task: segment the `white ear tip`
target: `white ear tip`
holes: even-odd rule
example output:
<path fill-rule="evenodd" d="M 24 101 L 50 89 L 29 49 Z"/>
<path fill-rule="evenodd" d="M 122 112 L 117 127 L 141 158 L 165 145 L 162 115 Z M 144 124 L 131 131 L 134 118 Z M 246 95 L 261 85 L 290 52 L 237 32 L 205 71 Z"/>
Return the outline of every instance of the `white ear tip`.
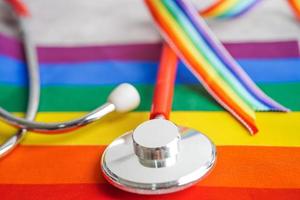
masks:
<path fill-rule="evenodd" d="M 116 87 L 110 94 L 107 101 L 115 105 L 117 113 L 118 112 L 126 112 L 134 109 L 138 107 L 140 103 L 140 96 L 136 88 L 132 85 L 127 83 L 123 83 Z"/>

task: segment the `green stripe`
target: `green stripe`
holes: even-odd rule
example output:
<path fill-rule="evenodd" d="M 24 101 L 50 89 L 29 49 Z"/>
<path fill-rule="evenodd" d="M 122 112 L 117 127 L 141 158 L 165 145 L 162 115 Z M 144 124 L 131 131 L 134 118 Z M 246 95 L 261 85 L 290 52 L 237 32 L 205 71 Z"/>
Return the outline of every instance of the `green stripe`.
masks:
<path fill-rule="evenodd" d="M 88 111 L 93 109 L 105 101 L 109 93 L 113 88 L 113 86 L 50 86 L 42 88 L 40 111 Z M 216 111 L 223 110 L 207 93 L 201 85 L 176 85 L 173 106 L 173 110 L 193 110 Z M 259 85 L 266 93 L 279 102 L 293 110 L 300 111 L 300 83 L 288 83 L 284 84 L 261 84 Z M 8 85 L 0 85 L 0 105 L 11 112 L 20 112 L 25 110 L 27 98 L 27 89 L 20 87 Z M 147 85 L 136 85 L 136 86 L 140 93 L 142 98 L 142 102 L 138 109 L 140 111 L 146 111 L 150 109 L 152 98 L 153 86 Z"/>

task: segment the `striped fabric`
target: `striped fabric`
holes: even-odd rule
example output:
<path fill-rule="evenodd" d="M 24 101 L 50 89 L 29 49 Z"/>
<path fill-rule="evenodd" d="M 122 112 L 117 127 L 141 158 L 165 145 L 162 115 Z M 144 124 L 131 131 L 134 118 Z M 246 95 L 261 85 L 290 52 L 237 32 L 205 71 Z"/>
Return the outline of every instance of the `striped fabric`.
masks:
<path fill-rule="evenodd" d="M 124 81 L 133 83 L 141 93 L 142 103 L 136 111 L 123 116 L 110 116 L 103 120 L 71 133 L 62 135 L 45 135 L 30 133 L 23 142 L 11 155 L 0 161 L 0 199 L 136 199 L 140 196 L 120 191 L 109 185 L 100 174 L 100 158 L 104 149 L 113 139 L 147 119 L 150 106 L 161 44 L 137 44 L 133 45 L 121 45 L 78 47 L 42 47 L 38 48 L 42 83 L 42 96 L 38 121 L 61 121 L 78 116 L 102 103 L 113 86 Z M 284 41 L 282 42 L 261 42 L 224 44 L 227 48 L 259 86 L 271 97 L 295 111 L 287 114 L 273 113 L 257 113 L 257 122 L 260 128 L 260 134 L 252 136 L 214 101 L 196 81 L 184 65 L 180 64 L 171 119 L 176 123 L 198 129 L 209 136 L 217 144 L 218 157 L 216 167 L 206 179 L 189 189 L 175 194 L 165 195 L 159 197 L 145 196 L 144 199 L 287 199 L 300 199 L 300 81 L 300 53 L 297 41 Z M 26 72 L 20 43 L 14 39 L 0 35 L 0 105 L 12 112 L 20 115 L 25 109 L 27 96 L 26 81 Z M 14 130 L 3 123 L 0 123 L 0 142 L 4 141 Z"/>

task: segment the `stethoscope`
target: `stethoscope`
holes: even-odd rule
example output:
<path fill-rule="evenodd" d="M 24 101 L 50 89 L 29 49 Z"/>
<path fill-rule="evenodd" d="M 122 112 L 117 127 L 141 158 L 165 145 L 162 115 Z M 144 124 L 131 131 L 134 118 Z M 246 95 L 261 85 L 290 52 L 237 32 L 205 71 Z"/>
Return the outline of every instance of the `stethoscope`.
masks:
<path fill-rule="evenodd" d="M 26 6 L 18 0 L 6 0 L 14 10 L 17 17 L 20 28 L 21 35 L 24 46 L 25 57 L 28 71 L 29 87 L 29 97 L 25 119 L 20 118 L 13 115 L 0 107 L 0 118 L 10 125 L 21 128 L 19 131 L 0 146 L 0 157 L 7 154 L 7 153 L 15 148 L 26 134 L 28 129 L 29 130 L 42 133 L 60 133 L 76 129 L 96 121 L 114 111 L 122 113 L 130 111 L 136 108 L 140 102 L 140 97 L 138 92 L 135 87 L 127 83 L 122 84 L 116 87 L 110 94 L 107 99 L 107 102 L 97 108 L 89 113 L 79 118 L 70 121 L 55 123 L 47 123 L 35 122 L 33 121 L 38 110 L 40 93 L 40 85 L 39 72 L 36 49 L 34 44 L 27 29 L 27 19 L 29 16 Z"/>
<path fill-rule="evenodd" d="M 175 124 L 168 120 L 172 104 L 177 65 L 177 56 L 168 45 L 164 44 L 163 50 L 158 73 L 150 116 L 150 120 L 144 122 L 133 130 L 126 133 L 115 140 L 107 147 L 102 156 L 101 164 L 104 177 L 113 185 L 123 190 L 134 193 L 143 194 L 161 194 L 170 193 L 182 190 L 194 184 L 203 178 L 213 168 L 216 158 L 216 150 L 214 145 L 208 137 L 196 130 Z"/>
<path fill-rule="evenodd" d="M 215 146 L 208 137 L 196 130 L 174 124 L 173 122 L 169 121 L 169 114 L 171 110 L 177 66 L 177 56 L 166 43 L 164 46 L 159 68 L 152 106 L 150 120 L 144 122 L 134 129 L 114 140 L 106 149 L 101 158 L 101 165 L 102 173 L 109 183 L 120 189 L 130 192 L 140 194 L 161 194 L 170 193 L 182 190 L 195 184 L 211 171 L 216 161 L 216 151 Z M 23 6 L 19 0 L 8 0 L 16 10 L 19 17 L 28 69 L 29 79 L 29 98 L 26 119 L 19 118 L 12 115 L 4 109 L 0 108 L 0 118 L 11 125 L 21 128 L 18 132 L 6 141 L 0 148 L 0 157 L 13 150 L 26 134 L 27 130 L 37 131 L 43 133 L 62 132 L 75 129 L 93 122 L 103 117 L 112 112 L 126 112 L 134 109 L 139 105 L 140 97 L 136 89 L 131 84 L 122 84 L 112 91 L 108 98 L 106 103 L 86 115 L 74 120 L 60 123 L 42 123 L 33 121 L 38 108 L 40 87 L 38 66 L 36 50 L 31 40 L 27 31 L 22 12 L 20 12 L 20 5 Z"/>

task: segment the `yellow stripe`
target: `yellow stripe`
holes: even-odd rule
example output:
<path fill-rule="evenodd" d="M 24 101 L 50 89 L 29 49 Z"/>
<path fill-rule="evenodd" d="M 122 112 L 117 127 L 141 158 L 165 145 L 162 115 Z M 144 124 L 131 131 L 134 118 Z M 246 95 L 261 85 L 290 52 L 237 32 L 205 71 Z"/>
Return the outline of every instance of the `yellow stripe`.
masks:
<path fill-rule="evenodd" d="M 158 11 L 162 16 L 166 22 L 170 24 L 170 26 L 175 34 L 176 34 L 181 43 L 184 44 L 194 58 L 198 63 L 199 66 L 203 66 L 205 67 L 205 71 L 209 74 L 210 80 L 211 83 L 212 81 L 217 82 L 217 85 L 222 87 L 221 88 L 230 96 L 234 102 L 235 106 L 240 107 L 247 115 L 253 119 L 255 119 L 255 117 L 253 109 L 238 96 L 234 90 L 229 86 L 227 82 L 224 81 L 218 72 L 213 69 L 213 68 L 206 60 L 198 50 L 192 42 L 191 40 L 181 28 L 168 11 L 164 6 L 161 1 L 152 1 Z M 207 85 L 211 85 L 208 82 Z"/>
<path fill-rule="evenodd" d="M 239 3 L 239 0 L 226 0 L 224 1 L 217 7 L 209 12 L 205 13 L 204 17 L 217 17 L 228 12 L 228 11 Z"/>
<path fill-rule="evenodd" d="M 283 146 L 300 147 L 300 112 L 284 113 L 257 113 L 257 122 L 260 132 L 254 136 L 250 136 L 248 132 L 226 112 L 173 112 L 170 117 L 175 123 L 193 128 L 201 131 L 210 137 L 214 141 L 216 145 L 240 145 L 263 146 Z M 24 145 L 107 145 L 118 136 L 125 132 L 134 128 L 143 121 L 148 119 L 149 113 L 145 112 L 133 112 L 128 114 L 116 116 L 110 116 L 91 125 L 87 126 L 68 134 L 54 135 L 45 135 L 34 133 L 28 134 L 23 142 Z M 39 113 L 37 120 L 48 122 L 62 121 L 75 118 L 85 113 L 69 113 Z M 1 136 L 0 137 L 1 142 L 13 132 L 13 129 L 1 122 L 0 127 Z"/>

